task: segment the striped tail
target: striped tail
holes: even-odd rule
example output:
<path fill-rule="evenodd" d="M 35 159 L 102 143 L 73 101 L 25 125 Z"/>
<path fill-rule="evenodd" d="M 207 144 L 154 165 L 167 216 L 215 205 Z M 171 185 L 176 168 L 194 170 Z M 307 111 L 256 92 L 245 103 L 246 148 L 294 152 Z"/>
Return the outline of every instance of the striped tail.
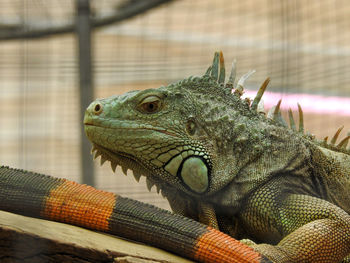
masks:
<path fill-rule="evenodd" d="M 17 169 L 0 166 L 0 209 L 28 216 L 35 217 L 66 223 L 105 232 L 140 242 L 169 251 L 184 257 L 201 262 L 240 262 L 269 262 L 267 259 L 249 247 L 221 232 L 192 220 L 135 200 L 124 198 L 113 193 L 97 190 L 91 186 L 83 185 L 70 181 Z"/>

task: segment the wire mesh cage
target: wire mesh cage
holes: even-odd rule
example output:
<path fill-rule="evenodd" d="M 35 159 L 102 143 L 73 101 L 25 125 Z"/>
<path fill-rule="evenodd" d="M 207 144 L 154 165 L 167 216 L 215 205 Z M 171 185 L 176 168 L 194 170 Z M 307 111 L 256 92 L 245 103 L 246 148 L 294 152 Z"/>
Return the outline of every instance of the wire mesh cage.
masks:
<path fill-rule="evenodd" d="M 258 0 L 236 1 L 222 0 L 212 1 L 208 0 L 194 1 L 176 0 L 164 4 L 128 19 L 96 28 L 92 34 L 92 60 L 95 97 L 104 97 L 137 89 L 155 88 L 190 76 L 203 74 L 211 62 L 214 51 L 223 50 L 227 67 L 236 58 L 238 70 L 237 74 L 241 75 L 251 69 L 257 71 L 247 82 L 247 96 L 252 96 L 267 76 L 272 78 L 265 104 L 268 109 L 282 97 L 282 109 L 296 109 L 298 100 L 304 109 L 306 129 L 320 138 L 333 133 L 342 125 L 350 131 L 350 47 L 350 5 L 348 1 L 318 0 L 302 1 Z M 0 159 L 2 164 L 23 168 L 79 181 L 81 177 L 80 133 L 79 70 L 77 35 L 69 30 L 32 39 L 27 36 L 9 39 L 5 37 L 17 32 L 28 33 L 31 29 L 68 28 L 75 23 L 77 15 L 75 1 L 2 0 L 0 4 L 0 125 Z M 97 187 L 167 208 L 166 201 L 152 192 L 147 192 L 144 182 L 137 184 L 131 176 L 123 177 L 119 169 L 114 175 L 109 166 L 95 167 Z M 117 10 L 123 14 L 125 6 L 131 7 L 145 1 L 105 1 L 90 1 L 92 19 L 97 19 L 111 14 Z"/>

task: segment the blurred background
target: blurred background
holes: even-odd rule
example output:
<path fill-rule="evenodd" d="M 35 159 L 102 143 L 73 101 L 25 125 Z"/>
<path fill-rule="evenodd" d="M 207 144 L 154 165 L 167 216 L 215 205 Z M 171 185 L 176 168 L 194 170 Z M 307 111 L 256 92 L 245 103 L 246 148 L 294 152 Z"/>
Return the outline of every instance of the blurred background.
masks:
<path fill-rule="evenodd" d="M 338 128 L 344 125 L 342 139 L 350 128 L 350 2 L 346 0 L 247 0 L 243 1 L 221 0 L 177 0 L 171 1 L 140 0 L 0 0 L 0 164 L 31 170 L 94 185 L 99 188 L 167 208 L 166 200 L 156 194 L 154 189 L 148 193 L 144 180 L 137 184 L 132 175 L 125 177 L 118 168 L 115 175 L 107 162 L 100 168 L 99 159 L 92 162 L 87 143 L 81 130 L 82 112 L 93 99 L 137 89 L 155 88 L 194 75 L 202 75 L 211 63 L 215 50 L 223 50 L 227 68 L 236 58 L 239 76 L 254 68 L 256 72 L 247 82 L 247 96 L 253 95 L 268 75 L 272 79 L 265 102 L 266 110 L 282 98 L 282 108 L 296 110 L 296 101 L 300 102 L 304 110 L 306 129 L 320 139 L 328 135 L 332 136 Z"/>

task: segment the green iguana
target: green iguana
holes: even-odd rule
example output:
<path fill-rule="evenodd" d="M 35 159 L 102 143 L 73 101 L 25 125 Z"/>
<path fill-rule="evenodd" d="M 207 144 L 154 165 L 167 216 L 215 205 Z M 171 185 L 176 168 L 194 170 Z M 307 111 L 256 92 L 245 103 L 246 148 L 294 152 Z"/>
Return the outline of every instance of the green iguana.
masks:
<path fill-rule="evenodd" d="M 350 135 L 335 146 L 340 129 L 329 144 L 317 141 L 310 136 L 303 133 L 303 125 L 296 131 L 294 119 L 290 113 L 291 129 L 282 120 L 278 104 L 269 118 L 260 112 L 258 105 L 269 81 L 264 82 L 253 102 L 241 98 L 243 83 L 251 72 L 243 76 L 235 86 L 235 66 L 226 84 L 224 62 L 222 52 L 216 52 L 213 62 L 203 77 L 191 77 L 165 87 L 140 91 L 132 91 L 122 95 L 97 100 L 88 107 L 84 120 L 86 133 L 102 163 L 106 160 L 110 161 L 113 170 L 119 164 L 125 173 L 127 169 L 132 170 L 137 181 L 141 175 L 146 176 L 148 188 L 156 185 L 167 199 L 173 211 L 218 229 L 238 239 L 250 239 L 244 241 L 274 262 L 339 262 L 350 254 L 350 152 L 346 147 Z"/>
<path fill-rule="evenodd" d="M 95 101 L 87 109 L 84 121 L 87 136 L 92 142 L 96 157 L 101 155 L 101 163 L 109 160 L 114 171 L 119 164 L 123 171 L 132 170 L 137 181 L 144 174 L 149 190 L 154 184 L 168 200 L 176 215 L 145 204 L 64 180 L 4 167 L 0 167 L 0 209 L 68 223 L 103 231 L 151 244 L 201 262 L 349 262 L 347 257 L 350 253 L 350 198 L 347 192 L 350 182 L 350 151 L 346 147 L 350 136 L 345 137 L 339 144 L 335 145 L 340 129 L 328 145 L 327 140 L 320 142 L 303 133 L 302 112 L 299 107 L 300 121 L 298 132 L 290 112 L 290 128 L 284 123 L 279 110 L 280 101 L 268 118 L 259 110 L 259 102 L 270 80 L 264 82 L 253 102 L 242 98 L 244 80 L 252 73 L 245 74 L 235 85 L 235 67 L 226 83 L 223 57 L 221 52 L 216 52 L 212 65 L 203 77 L 192 77 L 166 87 L 132 92 Z M 229 236 L 242 240 L 237 241 Z"/>

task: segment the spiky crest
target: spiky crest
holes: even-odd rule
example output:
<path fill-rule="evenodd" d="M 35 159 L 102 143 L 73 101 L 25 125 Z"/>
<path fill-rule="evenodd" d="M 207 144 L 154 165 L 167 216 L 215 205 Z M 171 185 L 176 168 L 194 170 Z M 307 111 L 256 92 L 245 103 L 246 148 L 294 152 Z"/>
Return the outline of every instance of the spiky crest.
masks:
<path fill-rule="evenodd" d="M 263 83 L 259 89 L 256 96 L 253 101 L 252 106 L 251 104 L 251 109 L 254 111 L 256 111 L 263 95 L 270 81 L 270 80 L 269 76 Z"/>
<path fill-rule="evenodd" d="M 236 72 L 236 60 L 233 61 L 231 71 L 228 81 L 225 84 L 225 69 L 223 53 L 220 51 L 215 53 L 212 65 L 207 70 L 205 74 L 210 77 L 221 86 L 228 90 L 238 97 L 242 96 L 244 92 L 244 83 L 256 70 L 251 70 L 245 74 L 238 80 L 235 86 Z M 319 141 L 315 140 L 313 134 L 305 133 L 303 111 L 299 103 L 297 105 L 298 109 L 299 125 L 298 129 L 297 129 L 293 115 L 292 110 L 288 109 L 289 125 L 290 129 L 301 134 L 306 138 L 323 147 L 336 151 L 348 154 L 350 154 L 350 147 L 346 148 L 350 140 L 350 133 L 338 144 L 336 146 L 336 142 L 343 127 L 339 128 L 328 144 L 327 141 L 329 136 L 325 137 L 323 141 Z M 241 99 L 242 103 L 250 106 L 251 111 L 257 113 L 261 112 L 258 105 L 263 102 L 262 99 L 264 93 L 271 79 L 267 78 L 260 87 L 252 103 L 246 101 L 246 99 Z M 277 124 L 288 127 L 287 123 L 283 118 L 280 110 L 281 100 L 279 100 L 276 106 L 272 107 L 269 111 L 266 117 L 272 120 Z"/>
<path fill-rule="evenodd" d="M 348 154 L 350 154 L 350 146 L 348 149 L 347 146 L 350 139 L 350 131 L 345 138 L 343 138 L 336 146 L 336 142 L 344 126 L 341 126 L 335 133 L 332 138 L 330 142 L 331 143 L 328 143 L 328 139 L 329 137 L 327 136 L 320 142 L 321 146 L 332 150 L 337 151 Z"/>

